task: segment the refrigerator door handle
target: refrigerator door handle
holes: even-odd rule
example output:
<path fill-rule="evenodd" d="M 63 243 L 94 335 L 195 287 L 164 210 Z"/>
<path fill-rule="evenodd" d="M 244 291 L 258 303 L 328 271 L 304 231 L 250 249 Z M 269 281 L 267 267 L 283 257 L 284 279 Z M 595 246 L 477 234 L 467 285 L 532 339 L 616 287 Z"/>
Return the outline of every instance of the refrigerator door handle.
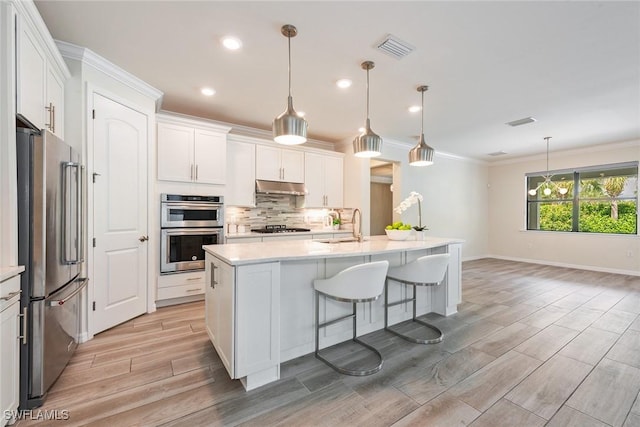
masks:
<path fill-rule="evenodd" d="M 66 162 L 62 164 L 63 172 L 63 218 L 62 243 L 63 251 L 62 260 L 64 264 L 69 265 L 79 264 L 85 262 L 82 256 L 84 252 L 82 214 L 83 210 L 82 195 L 82 172 L 84 168 L 79 163 L 73 162 Z M 72 207 L 69 191 L 69 171 L 72 167 L 76 170 L 75 195 L 75 201 L 76 205 Z M 75 253 L 73 258 L 70 257 L 71 250 L 69 245 L 74 243 L 75 240 Z M 71 237 L 70 234 L 71 230 L 70 223 L 75 225 L 74 235 L 75 239 Z M 71 220 L 73 214 L 75 222 Z"/>
<path fill-rule="evenodd" d="M 82 284 L 75 290 L 64 298 L 59 300 L 49 300 L 48 305 L 52 307 L 64 305 L 65 303 L 74 297 L 79 293 L 87 286 L 89 278 L 83 278 L 81 279 L 77 279 L 82 281 Z"/>

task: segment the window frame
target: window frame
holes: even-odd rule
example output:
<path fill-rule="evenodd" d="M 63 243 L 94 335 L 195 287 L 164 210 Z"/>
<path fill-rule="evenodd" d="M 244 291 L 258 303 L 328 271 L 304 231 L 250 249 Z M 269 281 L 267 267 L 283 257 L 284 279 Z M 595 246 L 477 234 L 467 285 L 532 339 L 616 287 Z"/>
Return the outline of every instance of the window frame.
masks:
<path fill-rule="evenodd" d="M 638 236 L 640 231 L 638 226 L 640 182 L 639 173 L 639 161 L 617 163 L 591 166 L 525 173 L 525 231 L 531 231 L 561 233 L 572 233 L 596 235 Z M 618 196 L 614 200 L 623 201 L 635 201 L 636 228 L 635 233 L 623 233 L 580 231 L 580 204 L 585 201 L 600 202 L 609 202 L 613 199 L 606 197 L 580 197 L 580 182 L 584 175 L 607 172 L 626 169 L 635 169 L 636 179 L 636 190 L 634 196 Z M 539 212 L 536 220 L 537 228 L 531 228 L 531 214 L 533 206 L 540 206 L 544 203 L 558 203 L 561 202 L 572 202 L 571 230 L 543 230 L 539 228 L 540 221 Z M 531 196 L 528 192 L 531 187 L 530 182 L 534 177 L 536 186 L 540 182 L 544 182 L 545 177 L 551 175 L 551 183 L 559 183 L 552 178 L 561 175 L 568 175 L 572 176 L 572 181 L 564 181 L 573 183 L 573 193 L 564 198 L 543 198 L 542 186 L 538 186 L 536 196 Z"/>

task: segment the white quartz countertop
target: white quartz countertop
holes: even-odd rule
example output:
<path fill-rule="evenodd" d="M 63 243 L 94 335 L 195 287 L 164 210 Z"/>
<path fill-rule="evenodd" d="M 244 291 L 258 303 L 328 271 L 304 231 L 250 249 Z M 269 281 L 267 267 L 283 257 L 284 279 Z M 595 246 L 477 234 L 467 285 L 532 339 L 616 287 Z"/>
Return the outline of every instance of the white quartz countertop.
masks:
<path fill-rule="evenodd" d="M 295 235 L 310 235 L 333 234 L 350 234 L 353 232 L 351 230 L 339 229 L 340 230 L 326 229 L 321 229 L 313 230 L 306 232 L 299 232 L 277 233 L 261 233 L 255 232 L 233 233 L 227 233 L 224 235 L 228 238 L 242 238 L 265 237 L 281 237 Z"/>
<path fill-rule="evenodd" d="M 4 281 L 13 277 L 21 273 L 25 270 L 25 266 L 10 266 L 8 267 L 1 267 L 0 270 L 0 282 Z"/>
<path fill-rule="evenodd" d="M 426 249 L 464 242 L 463 240 L 455 238 L 449 238 L 429 237 L 424 240 L 416 240 L 394 241 L 390 240 L 385 236 L 373 236 L 365 238 L 363 242 L 323 243 L 313 240 L 295 240 L 262 242 L 249 244 L 236 243 L 228 244 L 203 246 L 204 250 L 231 265 L 253 264 L 269 262 L 319 258 L 347 257 L 409 251 Z"/>

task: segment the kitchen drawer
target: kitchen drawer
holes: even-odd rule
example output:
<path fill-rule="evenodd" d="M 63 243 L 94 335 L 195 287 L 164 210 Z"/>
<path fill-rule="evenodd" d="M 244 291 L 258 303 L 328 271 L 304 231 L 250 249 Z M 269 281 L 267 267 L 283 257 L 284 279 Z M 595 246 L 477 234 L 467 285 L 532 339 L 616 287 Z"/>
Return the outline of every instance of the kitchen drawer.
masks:
<path fill-rule="evenodd" d="M 18 275 L 0 283 L 0 298 L 9 296 L 13 295 L 10 299 L 6 300 L 4 299 L 0 299 L 0 312 L 4 311 L 8 307 L 19 300 L 20 296 L 19 292 L 20 288 L 20 275 Z"/>
<path fill-rule="evenodd" d="M 173 286 L 158 288 L 157 299 L 160 300 L 183 297 L 187 296 L 200 295 L 204 295 L 204 281 L 199 283 L 194 283 L 187 285 Z"/>
<path fill-rule="evenodd" d="M 184 286 L 188 287 L 191 286 L 196 287 L 197 285 L 204 284 L 204 271 L 196 271 L 198 272 L 180 273 L 164 275 L 160 275 L 158 279 L 158 287 L 159 289 L 163 288 L 180 286 Z"/>

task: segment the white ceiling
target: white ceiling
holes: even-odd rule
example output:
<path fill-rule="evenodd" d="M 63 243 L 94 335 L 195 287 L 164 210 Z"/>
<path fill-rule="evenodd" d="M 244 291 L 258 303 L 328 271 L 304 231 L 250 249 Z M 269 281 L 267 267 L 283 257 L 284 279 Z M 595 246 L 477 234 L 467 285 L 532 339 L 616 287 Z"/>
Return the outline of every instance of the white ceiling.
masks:
<path fill-rule="evenodd" d="M 35 1 L 54 38 L 89 48 L 165 93 L 162 109 L 270 130 L 272 119 L 285 109 L 287 92 L 287 39 L 279 32 L 283 23 L 296 25 L 299 35 L 292 39 L 293 98 L 296 110 L 306 112 L 311 138 L 333 142 L 350 141 L 364 124 L 366 73 L 359 66 L 364 59 L 377 63 L 371 74 L 371 126 L 383 138 L 413 145 L 420 130 L 420 114 L 409 113 L 406 108 L 421 102 L 416 87 L 424 83 L 431 87 L 425 95 L 425 137 L 435 150 L 489 161 L 545 151 L 544 136 L 552 136 L 551 150 L 640 139 L 640 2 L 586 1 L 519 2 L 329 1 L 246 2 L 242 1 Z M 374 48 L 389 33 L 417 47 L 409 56 L 397 61 Z M 226 52 L 218 40 L 229 33 L 243 40 L 242 51 Z M 504 123 L 531 115 L 539 121 L 513 129 Z M 345 76 L 355 81 L 351 89 L 339 90 L 334 81 Z M 207 99 L 198 92 L 202 86 L 214 86 L 217 95 Z M 487 154 L 502 150 L 510 154 L 493 158 Z"/>

